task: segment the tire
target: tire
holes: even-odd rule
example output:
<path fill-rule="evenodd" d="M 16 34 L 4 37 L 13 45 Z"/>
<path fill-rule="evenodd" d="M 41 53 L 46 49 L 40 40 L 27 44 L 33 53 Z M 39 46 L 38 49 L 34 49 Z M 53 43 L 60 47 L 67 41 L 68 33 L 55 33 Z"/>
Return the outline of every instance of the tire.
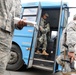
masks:
<path fill-rule="evenodd" d="M 12 43 L 11 54 L 10 59 L 8 63 L 6 68 L 7 70 L 11 70 L 15 71 L 20 69 L 23 65 L 24 64 L 22 58 L 22 54 L 20 49 L 17 45 L 13 44 Z"/>

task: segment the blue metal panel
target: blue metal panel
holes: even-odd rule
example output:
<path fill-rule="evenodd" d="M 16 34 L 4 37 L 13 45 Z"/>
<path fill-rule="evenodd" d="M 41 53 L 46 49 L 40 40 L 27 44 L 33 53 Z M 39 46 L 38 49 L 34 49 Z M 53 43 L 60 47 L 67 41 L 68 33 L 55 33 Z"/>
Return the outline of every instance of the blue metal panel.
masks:
<path fill-rule="evenodd" d="M 61 2 L 49 2 L 51 1 L 47 2 L 46 1 L 44 2 L 40 2 L 41 4 L 41 8 L 60 8 L 61 4 Z M 26 3 L 22 4 L 22 7 L 27 7 L 38 6 L 39 2 L 29 2 L 31 3 Z M 67 3 L 63 3 L 62 5 L 63 7 L 67 7 Z"/>
<path fill-rule="evenodd" d="M 31 47 L 31 46 L 33 34 L 33 32 L 29 33 L 31 32 L 27 32 L 28 28 L 29 29 L 33 30 L 35 28 L 29 27 L 25 27 L 24 30 L 27 30 L 23 32 L 24 31 L 16 31 L 15 35 L 14 33 L 13 41 L 17 43 L 20 47 L 22 51 L 22 58 L 26 64 L 28 64 L 29 54 L 30 54 L 30 50 L 28 50 L 26 49 Z"/>
<path fill-rule="evenodd" d="M 28 64 L 29 54 L 30 54 L 30 50 L 27 50 L 28 47 L 26 46 L 27 47 L 22 47 L 22 52 L 23 56 L 22 60 L 23 59 L 26 65 Z"/>
<path fill-rule="evenodd" d="M 32 38 L 24 37 L 15 37 L 12 39 L 16 41 L 15 42 L 19 44 L 21 46 L 25 46 L 23 47 L 27 46 L 31 46 Z"/>
<path fill-rule="evenodd" d="M 24 36 L 28 37 L 32 37 L 33 35 L 34 27 L 28 26 L 26 27 L 25 27 L 21 30 L 15 30 L 14 33 L 14 38 L 15 36 L 20 37 L 26 37 Z"/>
<path fill-rule="evenodd" d="M 39 2 L 30 2 L 28 3 L 21 4 L 23 5 L 21 6 L 25 8 L 26 7 L 35 7 L 39 5 Z"/>
<path fill-rule="evenodd" d="M 38 30 L 32 26 L 29 26 L 29 25 L 25 27 L 21 30 L 15 30 L 14 33 L 13 41 L 17 43 L 20 47 L 22 52 L 22 58 L 27 66 L 27 68 L 29 63 L 31 63 L 29 61 L 31 58 L 33 62 L 33 57 L 34 53 L 36 40 L 37 38 L 36 39 Z M 36 20 L 38 26 L 39 24 L 40 19 L 41 15 L 41 12 L 40 14 L 41 10 L 40 3 L 39 2 L 35 2 L 33 3 L 28 3 L 22 4 L 22 9 L 21 18 L 29 16 L 29 17 L 31 16 L 27 14 L 27 16 L 22 14 L 24 13 L 23 12 L 27 13 L 23 10 L 26 8 L 28 9 L 29 8 L 35 8 L 33 7 L 38 8 L 38 13 L 37 11 L 35 16 L 37 17 Z M 32 49 L 31 50 L 27 50 L 27 48 L 30 48 Z M 34 16 L 33 13 L 32 16 Z M 40 16 L 40 17 L 39 18 L 39 16 Z M 31 47 L 32 47 L 33 48 L 31 48 Z M 32 64 L 31 65 L 32 67 Z"/>
<path fill-rule="evenodd" d="M 64 18 L 65 14 L 64 16 L 64 11 L 63 9 L 61 16 L 60 27 L 59 31 L 60 29 L 59 33 L 58 46 L 58 50 L 57 48 L 58 52 L 57 50 L 57 55 L 60 55 L 60 39 L 62 32 L 62 27 L 64 23 Z M 59 71 L 63 69 L 62 68 L 59 64 L 58 66 L 58 69 Z"/>
<path fill-rule="evenodd" d="M 62 12 L 61 18 L 62 16 L 60 23 L 60 29 L 59 34 L 58 45 L 58 50 L 57 55 L 60 55 L 60 39 L 62 32 L 62 28 L 64 20 L 64 9 Z"/>
<path fill-rule="evenodd" d="M 41 2 L 42 9 L 43 8 L 56 8 L 54 7 L 59 8 L 61 3 L 59 2 Z"/>
<path fill-rule="evenodd" d="M 26 27 L 25 27 L 21 30 L 15 30 L 14 33 L 13 41 L 17 43 L 20 47 L 22 51 L 22 58 L 26 64 L 28 64 L 28 60 L 30 51 L 26 49 L 28 48 L 32 47 L 31 46 L 32 39 L 34 30 L 34 27 L 28 26 Z"/>
<path fill-rule="evenodd" d="M 61 2 L 41 2 L 42 9 L 43 8 L 60 8 L 61 6 Z M 63 2 L 62 7 L 67 7 L 67 5 L 68 4 L 64 3 Z"/>

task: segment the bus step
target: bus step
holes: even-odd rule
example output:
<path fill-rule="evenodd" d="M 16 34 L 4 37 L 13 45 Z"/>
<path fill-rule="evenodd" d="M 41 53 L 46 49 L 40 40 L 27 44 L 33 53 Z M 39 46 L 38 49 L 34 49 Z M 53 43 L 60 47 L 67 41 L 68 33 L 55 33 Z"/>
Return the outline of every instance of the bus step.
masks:
<path fill-rule="evenodd" d="M 37 68 L 49 71 L 52 71 L 53 73 L 53 67 L 46 67 L 39 65 L 33 65 L 34 68 Z"/>
<path fill-rule="evenodd" d="M 34 60 L 46 62 L 54 63 L 54 61 L 46 60 L 34 58 Z"/>
<path fill-rule="evenodd" d="M 36 58 L 41 59 L 39 58 L 44 59 L 48 59 L 49 56 L 45 55 L 40 54 L 42 53 L 38 54 L 35 53 L 34 58 Z"/>
<path fill-rule="evenodd" d="M 52 69 L 54 65 L 54 61 L 45 60 L 41 59 L 38 59 L 34 58 L 33 65 L 35 65 L 45 67 L 50 67 L 51 68 L 52 66 Z"/>

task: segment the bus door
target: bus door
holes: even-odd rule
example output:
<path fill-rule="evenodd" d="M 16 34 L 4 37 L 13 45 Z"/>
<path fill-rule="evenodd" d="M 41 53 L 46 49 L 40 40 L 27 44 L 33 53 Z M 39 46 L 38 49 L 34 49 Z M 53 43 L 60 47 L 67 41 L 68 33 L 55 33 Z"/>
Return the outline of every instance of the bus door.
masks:
<path fill-rule="evenodd" d="M 29 25 L 26 27 L 25 28 L 26 37 L 24 38 L 23 42 L 23 46 L 24 48 L 22 50 L 23 54 L 22 52 L 24 61 L 26 63 L 27 67 L 31 67 L 33 62 L 33 58 L 35 50 L 36 43 L 38 30 L 39 29 L 39 25 L 41 14 L 41 7 L 39 2 L 35 3 L 36 2 L 32 3 L 28 3 L 28 5 L 25 5 L 24 3 L 23 8 L 23 13 L 22 11 L 23 15 L 22 14 L 21 18 L 26 18 L 26 20 L 33 21 L 34 21 L 38 24 L 35 24 L 38 26 L 34 27 Z"/>
<path fill-rule="evenodd" d="M 55 59 L 59 54 L 60 56 L 60 38 L 62 34 L 63 29 L 65 28 L 68 22 L 69 12 L 68 6 L 65 4 L 63 5 L 62 1 L 61 3 L 60 14 L 59 25 L 58 32 L 57 43 L 56 50 Z M 54 72 L 62 70 L 62 67 L 56 63 L 56 62 L 55 60 L 54 68 Z"/>

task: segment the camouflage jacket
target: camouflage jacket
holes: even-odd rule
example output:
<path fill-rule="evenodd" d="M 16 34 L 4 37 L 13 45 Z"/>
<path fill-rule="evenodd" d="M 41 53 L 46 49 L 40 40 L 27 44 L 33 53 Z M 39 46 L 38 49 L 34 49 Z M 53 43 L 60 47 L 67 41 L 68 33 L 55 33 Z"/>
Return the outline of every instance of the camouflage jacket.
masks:
<path fill-rule="evenodd" d="M 76 52 L 76 22 L 75 21 L 71 21 L 63 31 L 60 41 L 60 47 L 61 49 L 59 50 L 64 51 L 65 47 L 62 45 L 65 43 L 64 40 L 66 38 L 66 45 L 68 46 L 68 51 L 72 52 Z M 66 37 L 65 36 L 65 31 L 66 33 Z"/>
<path fill-rule="evenodd" d="M 17 17 L 21 16 L 20 15 L 21 7 L 20 0 L 0 0 L 0 28 L 1 28 L 9 32 L 13 32 L 14 28 L 15 28 L 14 19 L 12 18 Z"/>
<path fill-rule="evenodd" d="M 43 28 L 40 32 L 43 34 L 48 34 L 46 33 L 50 31 L 50 26 L 48 22 L 46 25 L 46 21 L 42 18 L 41 19 L 40 26 L 44 27 Z"/>

